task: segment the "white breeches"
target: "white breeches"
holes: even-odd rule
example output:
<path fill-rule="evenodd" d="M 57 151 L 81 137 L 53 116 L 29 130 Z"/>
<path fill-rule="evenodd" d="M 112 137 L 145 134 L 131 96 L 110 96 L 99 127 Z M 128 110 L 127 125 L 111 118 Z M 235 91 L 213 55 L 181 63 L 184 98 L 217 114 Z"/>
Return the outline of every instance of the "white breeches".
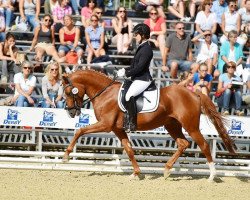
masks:
<path fill-rule="evenodd" d="M 129 100 L 133 95 L 134 97 L 142 93 L 151 83 L 151 81 L 146 82 L 148 81 L 135 80 L 130 86 L 126 94 L 125 99 L 126 101 L 130 101 Z"/>

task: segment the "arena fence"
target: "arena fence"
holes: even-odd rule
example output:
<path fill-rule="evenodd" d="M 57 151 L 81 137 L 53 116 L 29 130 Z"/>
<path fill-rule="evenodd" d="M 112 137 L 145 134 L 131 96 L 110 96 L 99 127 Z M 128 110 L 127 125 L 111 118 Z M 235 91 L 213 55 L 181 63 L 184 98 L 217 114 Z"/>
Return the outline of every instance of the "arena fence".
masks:
<path fill-rule="evenodd" d="M 62 157 L 66 148 L 74 135 L 74 127 L 79 127 L 95 122 L 91 116 L 92 110 L 81 110 L 86 115 L 81 118 L 72 119 L 67 117 L 66 111 L 59 109 L 25 108 L 1 107 L 1 112 L 0 123 L 2 127 L 0 131 L 0 168 L 29 169 L 56 170 L 67 170 L 113 172 L 132 172 L 131 164 L 118 139 L 113 133 L 104 133 L 90 134 L 80 138 L 79 139 L 73 153 L 70 154 L 71 158 L 70 162 L 66 164 L 62 163 Z M 221 140 L 213 130 L 213 127 L 207 126 L 201 122 L 205 137 L 209 143 L 211 148 L 212 154 L 216 164 L 216 168 L 219 176 L 229 176 L 250 177 L 250 128 L 246 125 L 250 118 L 242 117 L 231 118 L 238 123 L 231 126 L 228 131 L 234 139 L 238 149 L 236 157 L 229 154 Z M 175 141 L 162 129 L 157 129 L 146 132 L 136 132 L 129 134 L 130 141 L 136 153 L 136 157 L 141 167 L 142 173 L 163 173 L 164 165 L 177 148 Z M 172 171 L 173 174 L 209 175 L 209 170 L 206 161 L 198 146 L 187 135 L 187 138 L 190 142 L 190 146 L 176 163 Z M 44 116 L 45 111 L 55 114 L 51 116 L 49 113 Z M 30 125 L 32 123 L 32 127 L 25 127 Z M 58 125 L 51 126 L 53 123 Z M 69 129 L 64 128 L 69 127 Z"/>

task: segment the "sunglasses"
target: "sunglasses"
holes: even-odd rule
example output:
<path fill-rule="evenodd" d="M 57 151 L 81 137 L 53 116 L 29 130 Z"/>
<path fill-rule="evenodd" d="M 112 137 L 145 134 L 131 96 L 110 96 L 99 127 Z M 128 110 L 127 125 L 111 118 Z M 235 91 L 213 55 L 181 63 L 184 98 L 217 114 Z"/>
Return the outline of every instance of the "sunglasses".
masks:
<path fill-rule="evenodd" d="M 52 69 L 51 67 L 50 71 L 58 71 L 59 69 L 58 68 L 54 68 Z"/>
<path fill-rule="evenodd" d="M 208 6 L 214 5 L 212 3 L 208 3 L 205 5 L 210 5 Z"/>
<path fill-rule="evenodd" d="M 176 28 L 179 30 L 184 30 L 184 27 L 179 27 L 181 28 Z"/>
<path fill-rule="evenodd" d="M 23 69 L 27 69 L 31 70 L 33 68 L 29 67 L 23 67 Z"/>
<path fill-rule="evenodd" d="M 230 5 L 230 7 L 234 7 L 234 8 L 238 6 L 236 5 Z"/>
<path fill-rule="evenodd" d="M 127 11 L 125 10 L 120 10 L 119 13 L 123 13 L 121 12 L 125 13 Z"/>
<path fill-rule="evenodd" d="M 96 12 L 96 14 L 104 14 L 101 12 Z"/>
<path fill-rule="evenodd" d="M 205 37 L 210 36 L 212 35 L 210 34 L 206 34 Z"/>
<path fill-rule="evenodd" d="M 153 12 L 151 13 L 149 14 L 151 15 L 157 15 L 159 13 Z"/>
<path fill-rule="evenodd" d="M 232 66 L 228 66 L 227 69 L 236 69 L 236 67 Z"/>
<path fill-rule="evenodd" d="M 44 19 L 45 22 L 51 22 L 51 19 Z"/>
<path fill-rule="evenodd" d="M 91 19 L 92 22 L 97 22 L 99 20 L 95 19 Z"/>

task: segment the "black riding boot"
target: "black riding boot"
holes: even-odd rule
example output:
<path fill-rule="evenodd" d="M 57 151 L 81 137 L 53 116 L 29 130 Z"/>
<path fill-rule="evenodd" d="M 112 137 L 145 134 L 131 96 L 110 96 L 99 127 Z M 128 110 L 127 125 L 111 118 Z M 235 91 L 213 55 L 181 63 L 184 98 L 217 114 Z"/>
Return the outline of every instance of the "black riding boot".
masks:
<path fill-rule="evenodd" d="M 124 121 L 124 126 L 123 126 L 126 132 L 135 131 L 137 127 L 137 114 L 136 105 L 134 97 L 131 97 L 129 101 L 127 102 L 126 103 L 126 107 L 127 111 L 125 112 Z"/>

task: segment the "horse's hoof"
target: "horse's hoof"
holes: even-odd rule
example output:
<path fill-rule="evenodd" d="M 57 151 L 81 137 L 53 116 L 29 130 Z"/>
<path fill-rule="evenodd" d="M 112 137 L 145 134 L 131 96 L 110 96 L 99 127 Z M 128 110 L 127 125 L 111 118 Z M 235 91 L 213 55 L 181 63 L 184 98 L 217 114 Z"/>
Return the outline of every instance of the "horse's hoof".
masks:
<path fill-rule="evenodd" d="M 69 161 L 69 156 L 68 155 L 64 155 L 62 159 L 63 164 L 64 163 L 68 163 Z"/>
<path fill-rule="evenodd" d="M 169 169 L 165 169 L 164 172 L 164 179 L 167 179 L 170 175 L 170 170 Z"/>
<path fill-rule="evenodd" d="M 130 175 L 129 178 L 130 181 L 139 181 L 140 179 L 138 174 L 134 174 L 134 173 Z"/>

